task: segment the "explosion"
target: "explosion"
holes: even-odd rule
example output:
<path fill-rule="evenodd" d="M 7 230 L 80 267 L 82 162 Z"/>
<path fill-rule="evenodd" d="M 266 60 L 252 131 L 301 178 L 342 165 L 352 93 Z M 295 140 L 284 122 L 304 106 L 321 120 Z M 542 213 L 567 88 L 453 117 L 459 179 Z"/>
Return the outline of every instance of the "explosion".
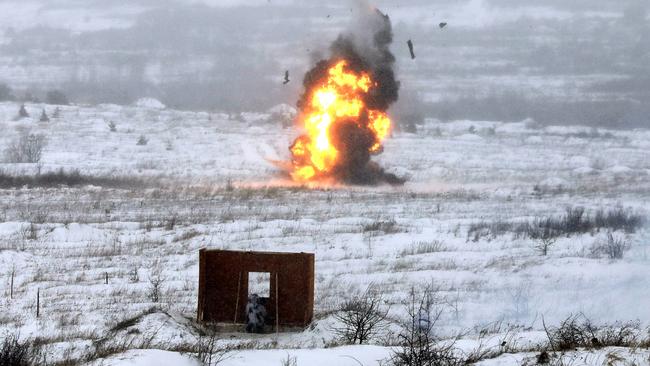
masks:
<path fill-rule="evenodd" d="M 304 82 L 305 92 L 298 103 L 299 111 L 298 121 L 304 133 L 296 139 L 290 148 L 292 159 L 291 177 L 296 181 L 303 182 L 330 179 L 357 184 L 375 184 L 383 181 L 393 184 L 404 183 L 398 178 L 385 172 L 370 160 L 371 155 L 382 153 L 382 143 L 390 132 L 391 121 L 386 112 L 390 104 L 396 100 L 399 83 L 395 80 L 392 68 L 395 61 L 387 46 L 392 42 L 392 31 L 389 18 L 374 8 L 361 23 L 366 25 L 365 31 L 371 31 L 369 44 L 362 44 L 363 38 L 356 35 L 340 36 L 331 47 L 332 54 L 329 59 L 318 62 L 315 67 L 306 74 Z"/>
<path fill-rule="evenodd" d="M 369 110 L 364 103 L 364 96 L 369 92 L 370 88 L 378 86 L 366 72 L 356 73 L 349 69 L 347 60 L 340 60 L 328 69 L 327 78 L 314 89 L 302 116 L 306 134 L 298 138 L 290 148 L 293 158 L 294 170 L 291 174 L 294 180 L 305 181 L 320 177 L 331 175 L 337 167 L 341 159 L 341 142 L 333 141 L 334 133 L 344 124 L 355 124 L 354 128 L 365 130 L 366 134 L 371 134 L 373 138 L 373 145 L 369 148 L 369 152 L 376 153 L 380 151 L 382 142 L 389 132 L 391 121 L 384 111 Z"/>

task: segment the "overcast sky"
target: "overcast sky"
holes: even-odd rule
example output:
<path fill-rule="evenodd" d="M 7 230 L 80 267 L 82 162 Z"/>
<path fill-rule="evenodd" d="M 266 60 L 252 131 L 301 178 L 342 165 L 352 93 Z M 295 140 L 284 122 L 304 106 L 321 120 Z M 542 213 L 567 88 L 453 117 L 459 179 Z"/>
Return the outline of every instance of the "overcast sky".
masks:
<path fill-rule="evenodd" d="M 48 88 L 62 88 L 77 101 L 126 103 L 142 95 L 154 96 L 178 108 L 263 109 L 278 103 L 294 103 L 300 92 L 300 79 L 318 56 L 326 54 L 329 43 L 354 20 L 354 0 L 309 1 L 291 0 L 0 0 L 0 81 L 19 91 L 30 90 L 34 95 Z M 529 115 L 553 120 L 581 118 L 585 124 L 604 114 L 602 123 L 638 120 L 650 98 L 646 83 L 650 78 L 650 31 L 647 0 L 534 0 L 377 0 L 374 4 L 392 18 L 395 34 L 394 52 L 404 95 L 414 96 L 428 106 L 427 113 L 436 118 L 474 118 L 517 119 Z M 414 42 L 418 58 L 411 60 L 404 44 L 409 38 Z M 295 82 L 281 88 L 282 75 L 289 69 Z M 584 109 L 595 111 L 593 115 L 584 115 Z M 565 111 L 551 116 L 548 111 Z M 440 30 L 441 21 L 449 25 Z"/>

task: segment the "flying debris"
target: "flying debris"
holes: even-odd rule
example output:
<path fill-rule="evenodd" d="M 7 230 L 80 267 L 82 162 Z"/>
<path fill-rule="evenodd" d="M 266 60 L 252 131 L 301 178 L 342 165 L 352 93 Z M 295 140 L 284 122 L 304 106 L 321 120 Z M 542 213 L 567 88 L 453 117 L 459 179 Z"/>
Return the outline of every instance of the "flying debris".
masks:
<path fill-rule="evenodd" d="M 285 72 L 283 84 L 284 85 L 288 84 L 290 81 L 289 76 L 289 72 L 287 69 Z"/>
<path fill-rule="evenodd" d="M 415 59 L 416 57 L 414 52 L 414 48 L 413 43 L 410 39 L 407 42 L 407 44 L 410 52 L 411 58 L 411 59 Z"/>
<path fill-rule="evenodd" d="M 446 27 L 448 23 L 444 22 L 440 22 L 442 23 L 439 23 L 439 28 L 442 29 Z"/>

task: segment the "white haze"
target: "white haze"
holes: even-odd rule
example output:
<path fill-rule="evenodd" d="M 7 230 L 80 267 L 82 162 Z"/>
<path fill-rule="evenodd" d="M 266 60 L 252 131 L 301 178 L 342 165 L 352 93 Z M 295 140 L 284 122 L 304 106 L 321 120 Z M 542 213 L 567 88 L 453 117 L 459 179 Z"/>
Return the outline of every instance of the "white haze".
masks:
<path fill-rule="evenodd" d="M 128 104 L 144 96 L 154 97 L 174 108 L 196 110 L 261 111 L 280 103 L 294 104 L 300 92 L 302 76 L 338 34 L 346 30 L 357 13 L 356 1 L 234 0 L 99 1 L 57 0 L 2 0 L 0 4 L 0 83 L 11 87 L 17 100 L 27 95 L 42 99 L 48 90 L 62 89 L 73 102 Z M 578 124 L 614 127 L 642 127 L 650 110 L 650 30 L 646 0 L 608 1 L 572 1 L 544 0 L 531 3 L 512 0 L 439 0 L 377 1 L 372 3 L 392 18 L 395 35 L 393 50 L 397 58 L 398 76 L 402 83 L 402 102 L 395 105 L 394 114 L 405 123 L 421 123 L 425 117 L 442 120 L 471 119 L 502 121 L 519 121 L 530 117 L 547 124 Z M 417 58 L 411 61 L 405 44 L 409 38 L 414 41 Z M 287 87 L 281 84 L 285 69 L 290 71 L 292 81 Z M 448 24 L 443 30 L 437 26 L 443 21 Z"/>

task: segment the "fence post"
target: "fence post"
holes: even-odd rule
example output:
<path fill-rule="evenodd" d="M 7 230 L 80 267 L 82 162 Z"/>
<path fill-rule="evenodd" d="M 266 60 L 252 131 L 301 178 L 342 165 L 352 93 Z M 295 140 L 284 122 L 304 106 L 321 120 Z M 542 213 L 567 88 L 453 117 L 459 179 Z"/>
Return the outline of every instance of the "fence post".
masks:
<path fill-rule="evenodd" d="M 242 277 L 242 273 L 240 270 L 239 275 L 239 277 L 238 284 L 236 302 L 235 311 L 234 321 L 233 324 L 236 324 L 238 316 L 239 308 L 239 300 L 241 287 Z"/>
<path fill-rule="evenodd" d="M 10 290 L 10 299 L 13 299 L 14 285 L 15 269 L 12 269 L 11 277 Z"/>
<path fill-rule="evenodd" d="M 279 308 L 278 310 L 279 304 L 279 287 L 278 278 L 278 274 L 276 271 L 275 276 L 275 293 L 275 299 L 276 325 L 276 336 L 279 336 Z"/>

